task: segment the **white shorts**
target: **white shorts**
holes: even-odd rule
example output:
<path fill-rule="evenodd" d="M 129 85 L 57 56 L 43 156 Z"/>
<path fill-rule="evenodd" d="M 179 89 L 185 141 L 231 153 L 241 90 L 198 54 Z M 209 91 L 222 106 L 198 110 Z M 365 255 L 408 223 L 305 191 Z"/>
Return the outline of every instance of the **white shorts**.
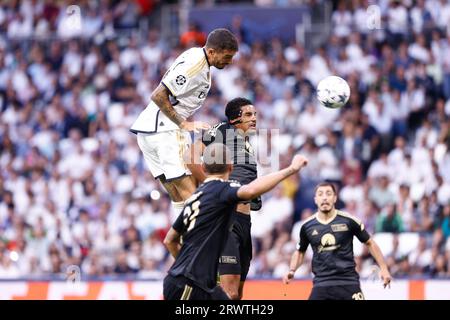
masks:
<path fill-rule="evenodd" d="M 190 175 L 191 173 L 184 163 L 183 157 L 184 153 L 188 148 L 191 143 L 191 137 L 188 131 L 174 130 L 148 134 L 142 133 L 137 133 L 137 138 L 138 144 L 144 156 L 145 161 L 152 175 L 157 179 L 162 177 L 169 181 L 175 179 L 179 178 L 185 175 Z"/>

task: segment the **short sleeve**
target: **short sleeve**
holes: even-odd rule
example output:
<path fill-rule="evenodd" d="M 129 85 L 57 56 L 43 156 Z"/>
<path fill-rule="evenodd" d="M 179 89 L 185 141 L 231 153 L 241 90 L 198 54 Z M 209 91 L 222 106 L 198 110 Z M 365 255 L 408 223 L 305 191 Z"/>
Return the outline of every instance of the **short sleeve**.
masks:
<path fill-rule="evenodd" d="M 350 219 L 350 224 L 353 235 L 357 237 L 359 241 L 363 243 L 367 242 L 370 238 L 370 234 L 366 231 L 364 224 L 360 221 L 356 219 Z"/>
<path fill-rule="evenodd" d="M 215 142 L 215 131 L 213 131 L 214 127 L 210 129 L 203 132 L 202 137 L 202 142 L 206 147 L 214 142 Z"/>
<path fill-rule="evenodd" d="M 192 90 L 197 86 L 200 81 L 196 81 L 196 78 L 202 76 L 201 70 L 201 66 L 195 66 L 201 64 L 201 60 L 196 64 L 192 64 L 185 61 L 175 61 L 164 77 L 161 82 L 169 91 L 175 97 L 182 95 Z"/>
<path fill-rule="evenodd" d="M 183 219 L 184 211 L 183 209 L 173 224 L 172 227 L 174 230 L 181 234 L 183 232 L 184 226 Z"/>
<path fill-rule="evenodd" d="M 202 136 L 202 141 L 205 146 L 207 146 L 215 142 L 222 143 L 224 144 L 224 139 L 222 129 L 224 123 L 219 123 L 204 132 Z"/>
<path fill-rule="evenodd" d="M 225 186 L 222 190 L 220 194 L 220 200 L 227 203 L 236 203 L 242 200 L 237 195 L 238 190 L 242 186 L 237 182 L 232 181 L 234 182 L 227 182 Z"/>
<path fill-rule="evenodd" d="M 299 242 L 297 245 L 297 250 L 301 252 L 305 252 L 307 250 L 309 243 L 310 243 L 306 233 L 306 229 L 304 225 L 301 226 L 300 233 Z"/>

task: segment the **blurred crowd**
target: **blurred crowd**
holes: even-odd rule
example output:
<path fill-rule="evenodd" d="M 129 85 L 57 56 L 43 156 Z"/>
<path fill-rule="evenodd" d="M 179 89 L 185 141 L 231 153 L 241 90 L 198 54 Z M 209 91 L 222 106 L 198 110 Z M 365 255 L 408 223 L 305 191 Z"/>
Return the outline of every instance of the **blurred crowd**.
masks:
<path fill-rule="evenodd" d="M 444 0 L 416 1 L 378 1 L 381 17 L 378 27 L 370 30 L 366 23 L 368 1 L 341 1 L 331 16 L 333 27 L 327 43 L 311 52 L 296 42 L 284 43 L 277 39 L 266 43 L 247 41 L 245 19 L 228 27 L 240 38 L 240 50 L 233 64 L 223 70 L 212 70 L 213 82 L 209 96 L 195 118 L 213 124 L 223 119 L 225 102 L 239 95 L 251 99 L 258 110 L 258 128 L 279 130 L 269 151 L 278 157 L 280 166 L 285 166 L 297 151 L 311 160 L 301 176 L 292 177 L 264 198 L 262 211 L 252 214 L 254 255 L 250 271 L 250 277 L 280 277 L 287 271 L 289 258 L 295 247 L 302 222 L 315 212 L 312 188 L 321 180 L 334 181 L 339 188 L 339 208 L 357 216 L 380 241 L 394 277 L 409 276 L 450 277 L 450 3 Z M 167 194 L 148 172 L 130 126 L 150 100 L 150 95 L 171 63 L 187 47 L 170 45 L 155 28 L 142 37 L 138 32 L 120 36 L 118 21 L 126 20 L 128 2 L 103 2 L 97 7 L 86 1 L 91 23 L 82 25 L 82 34 L 64 38 L 64 33 L 51 39 L 37 36 L 43 24 L 56 33 L 63 17 L 64 4 L 33 0 L 0 4 L 0 278 L 63 276 L 71 264 L 81 266 L 82 277 L 129 275 L 134 277 L 161 279 L 173 261 L 161 242 L 175 218 Z M 314 96 L 314 89 L 320 79 L 333 73 L 348 80 L 352 93 L 349 103 L 339 111 L 320 106 Z M 362 246 L 355 255 L 362 276 L 371 276 L 374 263 Z M 310 254 L 295 276 L 310 276 Z M 180 42 L 187 46 L 205 38 L 181 35 Z M 258 168 L 263 175 L 274 168 L 266 163 Z M 44 14 L 48 6 L 54 7 L 52 16 Z M 257 148 L 262 144 L 256 136 L 253 142 Z"/>

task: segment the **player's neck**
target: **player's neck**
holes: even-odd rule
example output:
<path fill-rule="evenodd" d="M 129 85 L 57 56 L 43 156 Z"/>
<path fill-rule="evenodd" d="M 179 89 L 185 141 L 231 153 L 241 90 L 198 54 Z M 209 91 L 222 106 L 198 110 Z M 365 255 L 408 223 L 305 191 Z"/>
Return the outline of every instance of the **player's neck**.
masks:
<path fill-rule="evenodd" d="M 229 176 L 229 174 L 227 173 L 225 174 L 208 174 L 207 177 L 204 182 L 208 182 L 208 181 L 220 179 L 221 180 L 228 180 Z"/>
<path fill-rule="evenodd" d="M 235 125 L 231 124 L 235 131 L 237 135 L 238 135 L 242 137 L 247 137 L 251 135 L 252 134 L 251 130 L 245 130 L 239 125 Z"/>
<path fill-rule="evenodd" d="M 211 64 L 213 57 L 212 58 L 210 54 L 209 54 L 207 49 L 206 46 L 202 48 L 204 52 L 208 65 L 209 66 L 211 66 Z"/>
<path fill-rule="evenodd" d="M 317 218 L 318 218 L 319 222 L 326 224 L 327 224 L 333 220 L 337 214 L 335 208 L 333 208 L 333 209 L 327 212 L 323 212 L 319 210 Z"/>

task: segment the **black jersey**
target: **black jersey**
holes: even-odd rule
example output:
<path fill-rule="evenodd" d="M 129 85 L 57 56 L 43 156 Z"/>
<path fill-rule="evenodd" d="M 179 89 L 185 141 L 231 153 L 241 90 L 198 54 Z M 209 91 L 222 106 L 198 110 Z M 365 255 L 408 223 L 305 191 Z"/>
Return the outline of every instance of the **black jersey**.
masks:
<path fill-rule="evenodd" d="M 216 286 L 216 280 L 219 258 L 229 231 L 232 226 L 230 218 L 240 200 L 236 194 L 241 184 L 231 181 L 224 181 L 220 179 L 207 179 L 186 202 L 184 209 L 173 225 L 174 229 L 181 234 L 182 246 L 180 251 L 168 273 L 173 276 L 182 275 L 191 280 L 199 287 L 209 292 Z"/>
<path fill-rule="evenodd" d="M 202 143 L 206 146 L 214 142 L 221 143 L 227 146 L 232 152 L 233 166 L 233 170 L 230 175 L 230 180 L 235 180 L 243 184 L 248 184 L 257 178 L 257 167 L 254 150 L 249 142 L 249 137 L 243 134 L 242 130 L 237 129 L 232 125 L 225 122 L 214 125 L 210 130 L 205 131 L 202 137 Z M 261 207 L 261 198 L 259 197 L 251 201 L 252 210 L 259 210 Z"/>
<path fill-rule="evenodd" d="M 316 214 L 307 220 L 302 226 L 300 232 L 300 240 L 297 249 L 304 253 L 310 243 L 313 249 L 312 270 L 314 274 L 314 286 L 329 286 L 342 285 L 359 284 L 359 276 L 355 269 L 356 265 L 354 260 L 353 247 L 353 236 L 356 236 L 360 241 L 364 243 L 368 241 L 370 236 L 364 228 L 364 226 L 359 220 L 347 213 L 336 210 L 336 216 L 332 221 L 326 224 L 319 221 Z"/>

